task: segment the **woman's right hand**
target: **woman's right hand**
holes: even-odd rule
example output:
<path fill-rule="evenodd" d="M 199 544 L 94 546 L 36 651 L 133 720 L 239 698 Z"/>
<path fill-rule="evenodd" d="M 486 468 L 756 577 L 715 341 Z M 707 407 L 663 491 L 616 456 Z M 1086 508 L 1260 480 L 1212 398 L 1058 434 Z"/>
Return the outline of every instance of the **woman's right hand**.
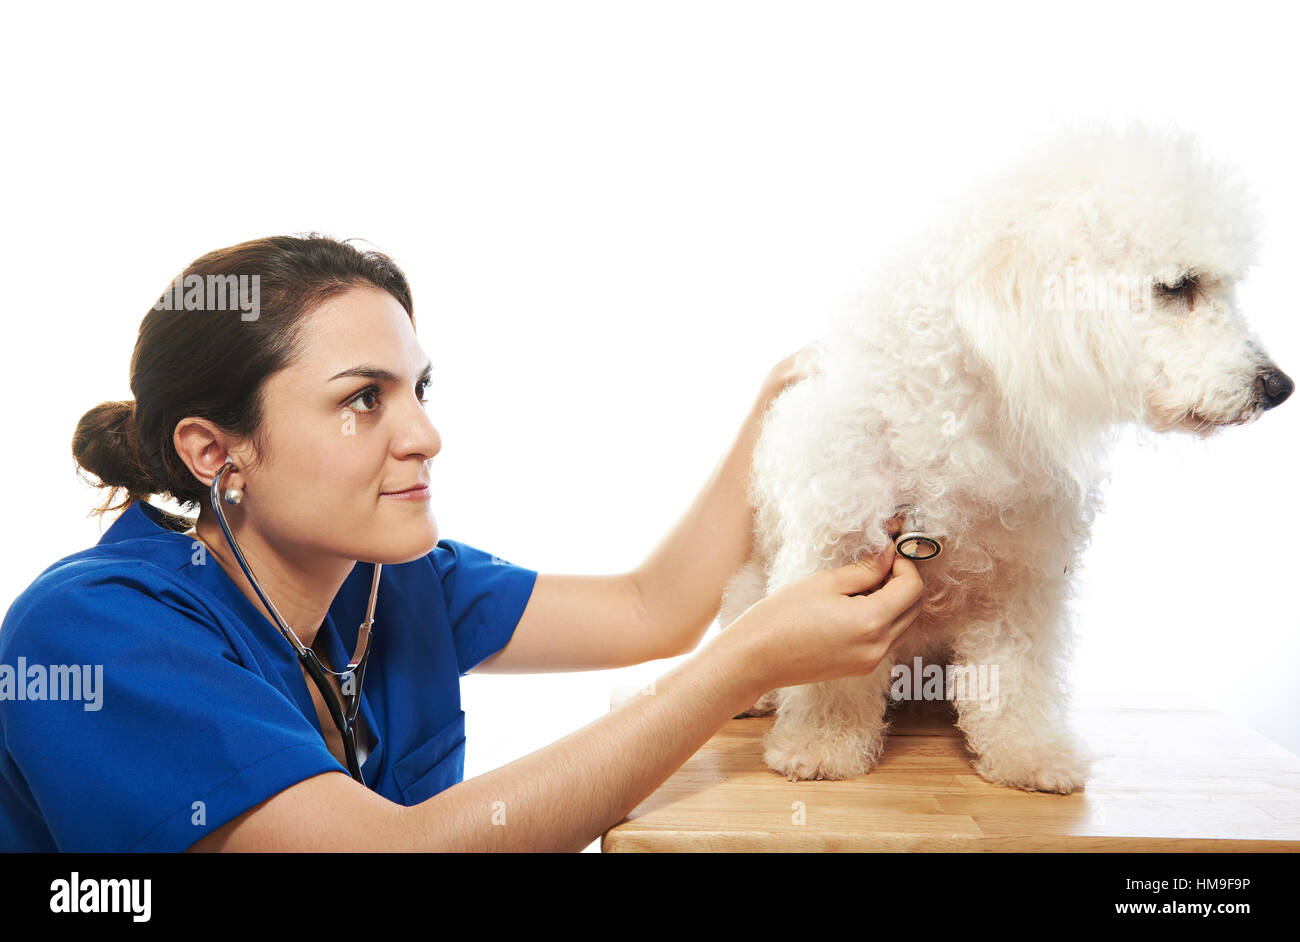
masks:
<path fill-rule="evenodd" d="M 756 696 L 775 688 L 870 674 L 921 613 L 925 587 L 914 562 L 896 554 L 892 544 L 881 553 L 838 568 L 820 571 L 783 587 L 751 606 L 717 638 L 718 643 L 732 644 L 741 669 L 756 687 Z"/>

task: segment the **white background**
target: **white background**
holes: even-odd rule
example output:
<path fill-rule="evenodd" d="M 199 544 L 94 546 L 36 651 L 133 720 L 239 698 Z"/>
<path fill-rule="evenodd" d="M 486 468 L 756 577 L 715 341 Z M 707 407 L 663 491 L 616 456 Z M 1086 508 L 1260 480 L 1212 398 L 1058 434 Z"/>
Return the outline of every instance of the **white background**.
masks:
<path fill-rule="evenodd" d="M 68 445 L 78 416 L 99 401 L 129 397 L 128 362 L 140 319 L 163 286 L 198 254 L 248 238 L 318 229 L 338 237 L 362 236 L 394 256 L 412 279 L 419 335 L 436 368 L 430 408 L 445 444 L 432 469 L 440 532 L 544 572 L 615 573 L 636 565 L 684 511 L 735 434 L 768 368 L 815 337 L 876 262 L 977 176 L 1008 161 L 1057 123 L 1083 117 L 1169 120 L 1199 134 L 1207 152 L 1233 160 L 1254 183 L 1267 213 L 1261 263 L 1240 294 L 1246 312 L 1280 366 L 1300 378 L 1294 261 L 1299 248 L 1294 34 L 1282 4 L 893 5 L 789 3 L 263 4 L 13 7 L 0 42 L 3 78 L 5 422 L 0 600 L 6 606 L 47 565 L 98 540 L 94 493 L 75 478 Z M 1127 444 L 1113 456 L 1110 494 L 1081 574 L 1075 686 L 1080 698 L 1221 708 L 1298 752 L 1295 474 L 1300 400 L 1208 442 L 1162 438 L 1155 449 Z M 469 778 L 555 741 L 605 711 L 612 687 L 648 683 L 676 663 L 660 661 L 610 673 L 465 678 Z"/>

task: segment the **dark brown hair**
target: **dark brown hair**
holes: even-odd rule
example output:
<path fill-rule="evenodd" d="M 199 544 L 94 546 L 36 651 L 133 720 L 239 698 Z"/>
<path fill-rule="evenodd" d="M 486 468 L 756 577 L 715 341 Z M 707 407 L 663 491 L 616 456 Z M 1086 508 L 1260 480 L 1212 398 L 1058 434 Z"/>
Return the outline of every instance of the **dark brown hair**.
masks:
<path fill-rule="evenodd" d="M 267 454 L 261 430 L 263 382 L 291 362 L 297 354 L 303 315 L 350 288 L 371 285 L 391 293 L 414 321 L 411 294 L 406 276 L 390 257 L 315 233 L 250 240 L 211 252 L 193 261 L 144 316 L 131 360 L 130 385 L 135 401 L 105 402 L 89 410 L 78 422 L 71 447 L 79 472 L 86 471 L 99 480 L 88 482 L 109 492 L 95 512 L 101 515 L 156 494 L 170 495 L 186 509 L 197 509 L 209 492 L 176 454 L 173 435 L 178 422 L 189 416 L 205 418 L 235 437 L 250 437 L 259 460 Z M 238 276 L 245 276 L 244 285 L 257 285 L 257 294 L 233 295 Z M 185 284 L 210 286 L 175 305 Z M 232 293 L 214 292 L 211 285 L 232 287 Z M 257 298 L 256 311 L 247 311 L 249 296 Z"/>

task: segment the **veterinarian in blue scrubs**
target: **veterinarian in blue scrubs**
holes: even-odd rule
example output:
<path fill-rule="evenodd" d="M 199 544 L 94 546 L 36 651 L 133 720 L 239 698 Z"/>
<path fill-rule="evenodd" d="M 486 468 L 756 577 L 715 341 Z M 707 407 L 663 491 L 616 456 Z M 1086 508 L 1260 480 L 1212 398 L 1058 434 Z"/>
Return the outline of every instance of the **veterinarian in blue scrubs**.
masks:
<path fill-rule="evenodd" d="M 432 510 L 432 463 L 443 441 L 428 412 L 434 363 L 418 342 L 409 282 L 389 256 L 310 233 L 257 239 L 214 250 L 193 261 L 144 314 L 130 363 L 131 399 L 102 401 L 81 415 L 72 434 L 71 455 L 88 482 L 108 493 L 97 513 L 117 513 L 98 542 L 46 567 L 7 610 L 0 628 L 0 850 L 131 851 L 406 848 L 582 849 L 762 692 L 812 677 L 873 670 L 861 639 L 892 642 L 917 617 L 924 588 L 916 571 L 890 553 L 843 567 L 789 597 L 788 608 L 827 605 L 827 630 L 811 636 L 777 607 L 758 611 L 751 635 L 733 629 L 666 675 L 656 697 L 638 698 L 547 750 L 548 777 L 531 756 L 493 773 L 493 782 L 463 783 L 466 730 L 458 683 L 468 671 L 592 669 L 675 656 L 696 643 L 731 578 L 751 554 L 752 516 L 744 485 L 766 410 L 800 372 L 796 354 L 771 371 L 728 452 L 669 539 L 638 573 L 552 579 L 442 535 Z M 466 814 L 486 787 L 509 795 L 516 828 Z M 193 518 L 163 511 L 165 499 Z M 516 420 L 534 420 L 525 401 Z"/>
<path fill-rule="evenodd" d="M 0 849 L 34 851 L 181 851 L 224 822 L 310 775 L 347 769 L 328 751 L 299 661 L 274 625 L 242 594 L 214 559 L 197 565 L 192 537 L 168 529 L 158 508 L 136 501 L 117 519 L 95 547 L 64 558 L 46 570 L 14 603 L 0 628 L 0 665 L 29 665 L 26 677 L 13 677 L 0 729 Z M 458 678 L 507 644 L 529 599 L 537 573 L 460 542 L 443 539 L 427 556 L 404 564 L 385 566 L 375 616 L 377 626 L 360 702 L 365 726 L 375 736 L 361 767 L 370 788 L 395 802 L 412 806 L 462 780 L 465 744 Z M 366 611 L 372 567 L 360 562 L 337 594 L 322 628 L 331 664 L 346 664 Z M 80 699 L 49 699 L 51 682 L 35 683 L 52 665 L 81 666 Z"/>

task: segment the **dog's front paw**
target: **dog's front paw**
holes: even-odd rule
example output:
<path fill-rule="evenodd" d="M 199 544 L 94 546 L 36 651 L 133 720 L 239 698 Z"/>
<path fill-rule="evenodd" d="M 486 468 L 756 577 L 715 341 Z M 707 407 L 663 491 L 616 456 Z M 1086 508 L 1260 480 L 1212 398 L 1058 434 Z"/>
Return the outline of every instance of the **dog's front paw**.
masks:
<path fill-rule="evenodd" d="M 1091 761 L 1067 748 L 1048 756 L 981 756 L 973 762 L 974 769 L 989 782 L 1030 791 L 1068 794 L 1084 786 L 1090 770 Z"/>
<path fill-rule="evenodd" d="M 840 780 L 853 778 L 865 773 L 877 763 L 880 751 L 880 738 L 862 737 L 855 735 L 821 736 L 814 732 L 791 730 L 779 730 L 774 728 L 768 737 L 764 755 L 765 763 L 775 772 L 786 775 L 790 781 L 822 779 Z"/>

